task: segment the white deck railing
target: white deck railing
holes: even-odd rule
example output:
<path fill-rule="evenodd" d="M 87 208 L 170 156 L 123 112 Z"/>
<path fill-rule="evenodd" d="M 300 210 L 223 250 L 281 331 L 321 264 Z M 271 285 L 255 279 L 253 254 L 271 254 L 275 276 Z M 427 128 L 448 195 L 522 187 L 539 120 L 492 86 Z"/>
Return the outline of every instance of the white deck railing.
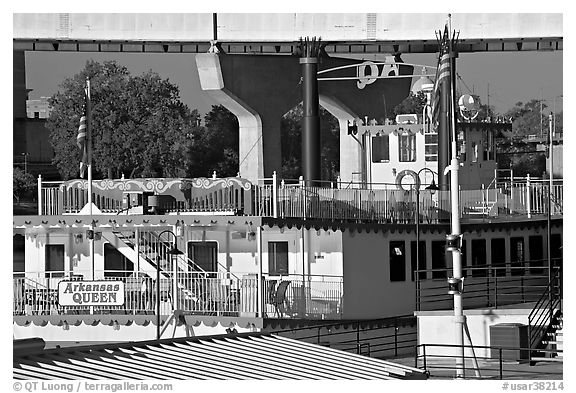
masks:
<path fill-rule="evenodd" d="M 343 276 L 310 275 L 293 274 L 266 278 L 264 286 L 266 290 L 265 303 L 265 313 L 269 316 L 279 316 L 289 318 L 342 319 L 343 307 Z M 277 292 L 281 282 L 290 282 L 282 295 Z M 280 305 L 276 302 L 284 302 Z"/>
<path fill-rule="evenodd" d="M 262 279 L 262 285 L 258 285 L 258 275 L 254 273 L 200 272 L 176 272 L 176 278 L 172 272 L 162 271 L 158 288 L 156 277 L 142 272 L 110 270 L 97 272 L 93 281 L 86 278 L 92 278 L 92 272 L 31 272 L 15 273 L 13 280 L 13 316 L 51 315 L 87 315 L 110 314 L 137 315 L 156 315 L 159 306 L 161 315 L 170 315 L 175 309 L 182 310 L 185 314 L 196 315 L 250 317 L 267 317 L 337 319 L 342 317 L 343 280 L 342 276 L 305 275 L 291 275 Z M 81 283 L 85 284 L 99 280 L 123 282 L 123 305 L 62 305 L 59 300 L 59 283 L 66 282 Z M 290 281 L 289 285 L 282 298 L 283 314 L 278 315 L 271 296 L 277 294 L 270 292 L 270 282 Z M 263 303 L 259 307 L 259 298 Z"/>
<path fill-rule="evenodd" d="M 387 223 L 415 223 L 418 199 L 421 222 L 435 223 L 450 216 L 450 191 L 438 191 L 434 194 L 424 188 L 417 194 L 416 190 L 402 191 L 392 184 L 370 184 L 362 188 L 352 187 L 339 188 L 340 183 L 326 183 L 326 187 L 318 186 L 305 186 L 303 181 L 297 181 L 293 184 L 273 178 L 259 180 L 258 185 L 250 185 L 251 190 L 245 192 L 243 198 L 225 198 L 221 195 L 237 190 L 215 191 L 213 201 L 197 211 L 206 214 L 237 214 L 281 218 L 302 218 Z M 548 180 L 532 180 L 528 178 L 521 180 L 516 179 L 500 183 L 492 182 L 489 188 L 459 191 L 461 218 L 494 217 L 504 218 L 521 215 L 547 215 L 549 194 L 551 202 L 551 215 L 563 215 L 563 180 L 555 180 L 550 194 Z M 69 189 L 60 182 L 39 182 L 39 215 L 52 215 L 79 212 L 87 200 L 86 190 L 79 188 Z M 96 195 L 95 201 L 104 213 L 116 214 L 122 210 L 117 200 L 103 195 Z M 179 210 L 179 214 L 186 214 L 196 209 Z M 189 205 L 191 201 L 177 201 L 176 204 Z M 167 208 L 165 213 L 174 212 Z"/>
<path fill-rule="evenodd" d="M 155 314 L 159 304 L 161 314 L 169 314 L 176 308 L 190 314 L 240 316 L 244 313 L 256 316 L 258 309 L 258 283 L 256 275 L 238 274 L 234 275 L 224 272 L 178 272 L 175 280 L 172 272 L 162 272 L 158 289 L 156 278 L 142 272 L 109 270 L 96 273 L 95 280 L 115 281 L 124 283 L 124 301 L 122 305 L 72 306 L 60 304 L 58 289 L 60 282 L 88 283 L 92 281 L 84 279 L 91 276 L 92 272 L 76 272 L 72 275 L 66 272 L 28 272 L 15 274 L 13 281 L 13 315 L 101 314 Z M 160 290 L 159 303 L 157 294 Z"/>

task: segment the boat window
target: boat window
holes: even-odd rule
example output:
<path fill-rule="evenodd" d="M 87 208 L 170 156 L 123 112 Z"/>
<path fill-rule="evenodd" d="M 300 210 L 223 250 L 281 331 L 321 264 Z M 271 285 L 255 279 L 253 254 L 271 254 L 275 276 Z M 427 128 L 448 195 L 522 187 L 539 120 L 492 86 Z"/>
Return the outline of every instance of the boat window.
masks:
<path fill-rule="evenodd" d="M 486 239 L 471 239 L 471 264 L 473 268 L 483 267 L 487 265 L 486 252 Z M 476 277 L 481 276 L 485 276 L 487 272 L 485 269 L 473 269 L 472 272 L 472 276 Z"/>
<path fill-rule="evenodd" d="M 438 161 L 438 134 L 425 134 L 425 161 L 434 162 Z"/>
<path fill-rule="evenodd" d="M 461 241 L 461 249 L 460 247 L 461 253 L 461 262 L 462 272 L 463 276 L 468 276 L 472 273 L 466 270 L 467 264 L 467 249 L 466 245 L 468 241 L 463 237 Z"/>
<path fill-rule="evenodd" d="M 134 265 L 132 261 L 125 256 L 117 249 L 112 245 L 108 243 L 104 243 L 104 268 L 106 277 L 121 277 L 128 276 L 134 269 Z"/>
<path fill-rule="evenodd" d="M 462 162 L 466 161 L 466 139 L 464 130 L 459 130 L 458 133 L 458 144 L 459 160 Z"/>
<path fill-rule="evenodd" d="M 399 146 L 399 162 L 412 162 L 416 161 L 416 134 L 405 134 L 398 136 Z"/>
<path fill-rule="evenodd" d="M 25 271 L 25 241 L 24 236 L 20 234 L 13 235 L 13 267 L 14 277 L 19 277 L 24 275 L 19 275 L 16 273 L 21 273 Z"/>
<path fill-rule="evenodd" d="M 64 274 L 64 244 L 47 244 L 45 248 L 45 269 L 47 277 L 62 277 Z"/>
<path fill-rule="evenodd" d="M 474 140 L 471 144 L 472 150 L 472 162 L 477 162 L 478 160 L 478 146 L 476 142 Z"/>
<path fill-rule="evenodd" d="M 563 251 L 562 242 L 562 234 L 552 234 L 551 239 L 551 254 L 552 262 L 553 266 L 558 267 L 562 266 Z"/>
<path fill-rule="evenodd" d="M 524 238 L 522 237 L 511 237 L 510 240 L 510 249 L 511 273 L 513 275 L 523 275 L 524 273 Z"/>
<path fill-rule="evenodd" d="M 390 259 L 389 257 L 390 267 L 390 282 L 399 281 L 406 281 L 406 266 L 405 245 L 405 241 L 391 241 L 389 245 L 389 251 Z"/>
<path fill-rule="evenodd" d="M 425 130 L 424 140 L 425 144 L 425 161 L 430 161 L 434 162 L 438 161 L 438 134 L 433 127 L 426 127 Z"/>
<path fill-rule="evenodd" d="M 491 264 L 494 269 L 497 276 L 506 276 L 506 266 L 505 243 L 506 243 L 504 238 L 492 238 L 491 241 Z"/>
<path fill-rule="evenodd" d="M 483 133 L 483 143 L 484 141 L 483 157 L 484 161 L 491 160 L 495 160 L 495 150 L 494 131 L 492 130 L 485 130 Z"/>
<path fill-rule="evenodd" d="M 413 282 L 415 278 L 414 275 L 415 270 L 423 271 L 427 269 L 426 262 L 426 241 L 420 239 L 419 244 L 419 251 L 418 249 L 419 256 L 418 260 L 416 257 L 416 241 L 411 241 L 411 279 Z M 417 279 L 422 280 L 426 279 L 426 272 L 420 272 Z"/>
<path fill-rule="evenodd" d="M 432 241 L 432 269 L 441 269 L 443 270 L 433 271 L 432 274 L 432 278 L 447 278 L 446 270 L 446 260 L 445 241 L 442 240 L 438 241 Z"/>
<path fill-rule="evenodd" d="M 372 138 L 372 162 L 376 163 L 377 162 L 387 162 L 390 160 L 389 153 L 389 135 L 377 135 Z"/>
<path fill-rule="evenodd" d="M 532 274 L 543 274 L 543 270 L 542 267 L 544 266 L 543 253 L 543 237 L 539 235 L 529 236 L 529 244 L 530 272 Z"/>
<path fill-rule="evenodd" d="M 288 275 L 288 242 L 283 241 L 281 242 L 268 242 L 268 261 L 269 275 Z"/>
<path fill-rule="evenodd" d="M 218 243 L 214 241 L 209 241 L 205 242 L 188 242 L 188 254 L 191 260 L 198 266 L 203 270 L 207 272 L 217 272 Z"/>

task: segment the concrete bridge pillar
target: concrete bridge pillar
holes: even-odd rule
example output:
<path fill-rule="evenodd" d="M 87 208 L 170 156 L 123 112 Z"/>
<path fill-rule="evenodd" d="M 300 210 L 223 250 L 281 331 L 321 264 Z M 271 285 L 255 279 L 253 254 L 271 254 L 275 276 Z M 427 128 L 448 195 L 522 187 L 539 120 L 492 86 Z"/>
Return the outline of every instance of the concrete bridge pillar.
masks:
<path fill-rule="evenodd" d="M 251 108 L 227 89 L 225 87 L 219 60 L 218 55 L 211 53 L 197 55 L 196 59 L 200 82 L 202 89 L 208 93 L 212 98 L 232 112 L 238 118 L 239 128 L 239 157 L 240 163 L 239 168 L 240 176 L 253 181 L 264 177 L 262 129 L 262 118 Z"/>
<path fill-rule="evenodd" d="M 357 142 L 361 139 L 356 140 L 350 135 L 348 135 L 348 123 L 361 116 L 354 112 L 336 98 L 324 95 L 320 95 L 320 105 L 337 118 L 339 126 L 340 169 L 340 174 L 341 182 L 345 184 L 354 181 L 360 181 L 361 179 L 355 178 L 353 174 L 363 172 L 362 157 L 362 146 Z"/>
<path fill-rule="evenodd" d="M 301 70 L 298 56 L 252 55 L 232 55 L 220 53 L 197 54 L 196 60 L 202 89 L 237 116 L 240 128 L 239 145 L 240 175 L 251 181 L 271 176 L 274 171 L 282 177 L 281 137 L 280 126 L 282 116 L 302 101 Z M 320 104 L 338 119 L 340 127 L 340 174 L 342 181 L 360 181 L 356 173 L 363 174 L 363 153 L 359 143 L 347 133 L 347 120 L 366 117 L 381 121 L 409 94 L 411 83 L 410 78 L 396 79 L 382 79 L 370 78 L 371 74 L 359 80 L 319 81 L 318 86 Z M 371 68 L 381 74 L 412 75 L 412 67 L 378 66 L 354 59 L 320 57 L 319 70 L 358 64 L 356 68 L 338 71 L 334 76 L 358 75 Z M 387 61 L 393 62 L 395 58 L 391 57 Z"/>
<path fill-rule="evenodd" d="M 282 116 L 300 102 L 300 93 L 298 60 L 290 56 L 260 56 L 207 53 L 197 55 L 196 60 L 202 89 L 237 116 L 239 123 L 239 146 L 240 176 L 252 181 L 272 176 L 274 170 L 281 176 L 281 139 L 280 126 Z"/>

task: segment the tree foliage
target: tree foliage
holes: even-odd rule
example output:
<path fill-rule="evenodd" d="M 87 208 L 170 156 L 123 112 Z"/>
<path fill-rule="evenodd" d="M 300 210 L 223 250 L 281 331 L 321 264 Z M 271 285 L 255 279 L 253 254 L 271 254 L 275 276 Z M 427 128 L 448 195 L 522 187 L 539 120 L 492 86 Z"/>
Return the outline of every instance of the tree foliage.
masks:
<path fill-rule="evenodd" d="M 498 168 L 503 169 L 512 169 L 514 176 L 524 176 L 528 175 L 535 177 L 542 176 L 546 169 L 546 159 L 543 151 L 536 151 L 532 144 L 519 140 L 507 139 L 499 141 L 498 147 L 497 162 Z"/>
<path fill-rule="evenodd" d="M 302 104 L 300 104 L 284 115 L 281 121 L 282 166 L 282 174 L 284 178 L 291 179 L 296 179 L 303 174 L 301 165 L 302 155 L 302 125 L 303 109 Z M 339 174 L 339 126 L 336 118 L 323 108 L 320 108 L 320 130 L 321 134 L 320 138 L 321 152 L 321 174 L 322 180 L 335 181 Z"/>
<path fill-rule="evenodd" d="M 541 129 L 544 130 L 547 125 L 546 104 L 542 103 L 542 108 L 539 100 L 533 99 L 526 103 L 519 102 L 515 104 L 515 107 L 505 113 L 504 117 L 508 119 L 512 119 L 512 129 L 514 137 L 519 138 L 525 137 L 529 135 L 541 136 Z"/>
<path fill-rule="evenodd" d="M 393 112 L 394 116 L 401 114 L 415 114 L 419 115 L 423 113 L 423 109 L 426 104 L 426 96 L 424 92 L 420 91 L 415 94 L 411 91 L 409 94 L 401 103 L 394 107 Z"/>
<path fill-rule="evenodd" d="M 197 126 L 198 111 L 191 111 L 179 100 L 179 88 L 152 71 L 139 76 L 131 76 L 126 68 L 113 61 L 101 63 L 90 60 L 79 74 L 65 80 L 61 85 L 61 90 L 52 97 L 49 102 L 53 109 L 47 123 L 55 153 L 54 162 L 64 179 L 77 177 L 81 153 L 76 144 L 77 129 L 83 112 L 85 79 L 89 78 L 91 82 L 91 105 L 92 157 L 94 177 L 118 177 L 123 173 L 132 177 L 168 177 L 185 176 L 190 169 L 189 155 L 192 142 L 187 136 Z"/>
<path fill-rule="evenodd" d="M 13 195 L 19 200 L 29 196 L 36 190 L 37 184 L 36 180 L 32 174 L 28 172 L 26 172 L 16 166 L 13 171 Z"/>
<path fill-rule="evenodd" d="M 189 174 L 193 177 L 210 177 L 215 170 L 218 177 L 236 176 L 239 170 L 238 152 L 239 150 L 239 126 L 237 118 L 223 106 L 219 105 L 214 105 L 209 113 L 204 116 L 205 126 L 196 128 L 192 132 L 191 136 L 192 140 L 191 169 Z"/>
<path fill-rule="evenodd" d="M 519 102 L 510 110 L 503 115 L 505 119 L 512 119 L 512 137 L 498 140 L 498 168 L 511 168 L 515 176 L 525 176 L 529 174 L 532 176 L 541 176 L 546 170 L 546 159 L 544 151 L 536 151 L 535 143 L 529 143 L 528 136 L 535 136 L 545 143 L 549 130 L 549 112 L 546 104 L 536 99 L 533 99 L 526 103 Z M 563 129 L 563 115 L 560 113 L 554 116 L 556 133 L 562 133 Z"/>

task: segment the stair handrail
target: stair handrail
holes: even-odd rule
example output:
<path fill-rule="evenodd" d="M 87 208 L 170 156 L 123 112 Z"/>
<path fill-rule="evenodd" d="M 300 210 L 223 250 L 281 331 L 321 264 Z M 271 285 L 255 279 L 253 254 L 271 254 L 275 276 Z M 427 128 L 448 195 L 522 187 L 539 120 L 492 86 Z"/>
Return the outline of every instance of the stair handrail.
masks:
<path fill-rule="evenodd" d="M 25 276 L 23 282 L 28 285 L 30 285 L 31 284 L 29 282 L 33 283 L 33 289 L 48 289 L 48 286 L 44 285 L 37 281 Z"/>
<path fill-rule="evenodd" d="M 167 252 L 169 248 L 166 244 L 169 241 L 165 241 L 158 233 L 151 231 L 150 231 L 146 233 L 150 233 L 157 241 L 157 242 L 165 253 Z M 208 273 L 201 267 L 197 264 L 191 259 L 186 256 L 183 261 L 189 266 L 191 266 L 196 270 L 204 274 Z M 181 257 L 185 254 L 181 254 L 176 256 Z M 178 261 L 181 261 L 181 258 L 177 258 Z M 181 270 L 185 271 L 186 270 L 181 268 Z"/>
<path fill-rule="evenodd" d="M 147 254 L 140 249 L 137 259 L 141 257 L 147 262 L 155 268 L 159 268 L 161 274 L 167 278 L 170 277 L 165 274 L 167 273 L 165 270 L 158 266 L 157 261 L 152 258 L 149 258 Z M 116 237 L 126 245 L 136 251 L 136 244 L 129 239 L 128 237 L 124 236 L 124 232 L 116 230 L 112 232 Z M 107 239 L 106 238 L 103 232 L 103 238 Z M 118 234 L 123 235 L 121 238 Z"/>
<path fill-rule="evenodd" d="M 557 270 L 531 311 L 528 316 L 528 327 L 529 343 L 531 348 L 536 349 L 538 345 L 540 345 L 545 334 L 549 329 L 554 317 L 552 310 L 560 305 L 561 301 L 561 294 L 556 294 L 555 288 L 557 287 L 560 293 L 560 269 Z"/>
<path fill-rule="evenodd" d="M 188 257 L 188 256 L 184 254 L 179 254 L 181 255 L 176 255 L 178 261 L 183 261 L 189 266 L 191 266 L 199 272 L 204 276 L 204 278 L 208 277 L 209 272 L 207 272 L 192 259 Z M 239 279 L 234 273 L 228 271 L 227 267 L 220 263 L 221 262 L 216 261 L 217 265 L 222 268 L 234 278 Z M 159 237 L 155 232 L 149 232 L 158 238 L 159 242 L 163 245 L 162 247 L 168 248 L 165 243 L 164 240 Z M 180 269 L 183 270 L 185 269 Z"/>

